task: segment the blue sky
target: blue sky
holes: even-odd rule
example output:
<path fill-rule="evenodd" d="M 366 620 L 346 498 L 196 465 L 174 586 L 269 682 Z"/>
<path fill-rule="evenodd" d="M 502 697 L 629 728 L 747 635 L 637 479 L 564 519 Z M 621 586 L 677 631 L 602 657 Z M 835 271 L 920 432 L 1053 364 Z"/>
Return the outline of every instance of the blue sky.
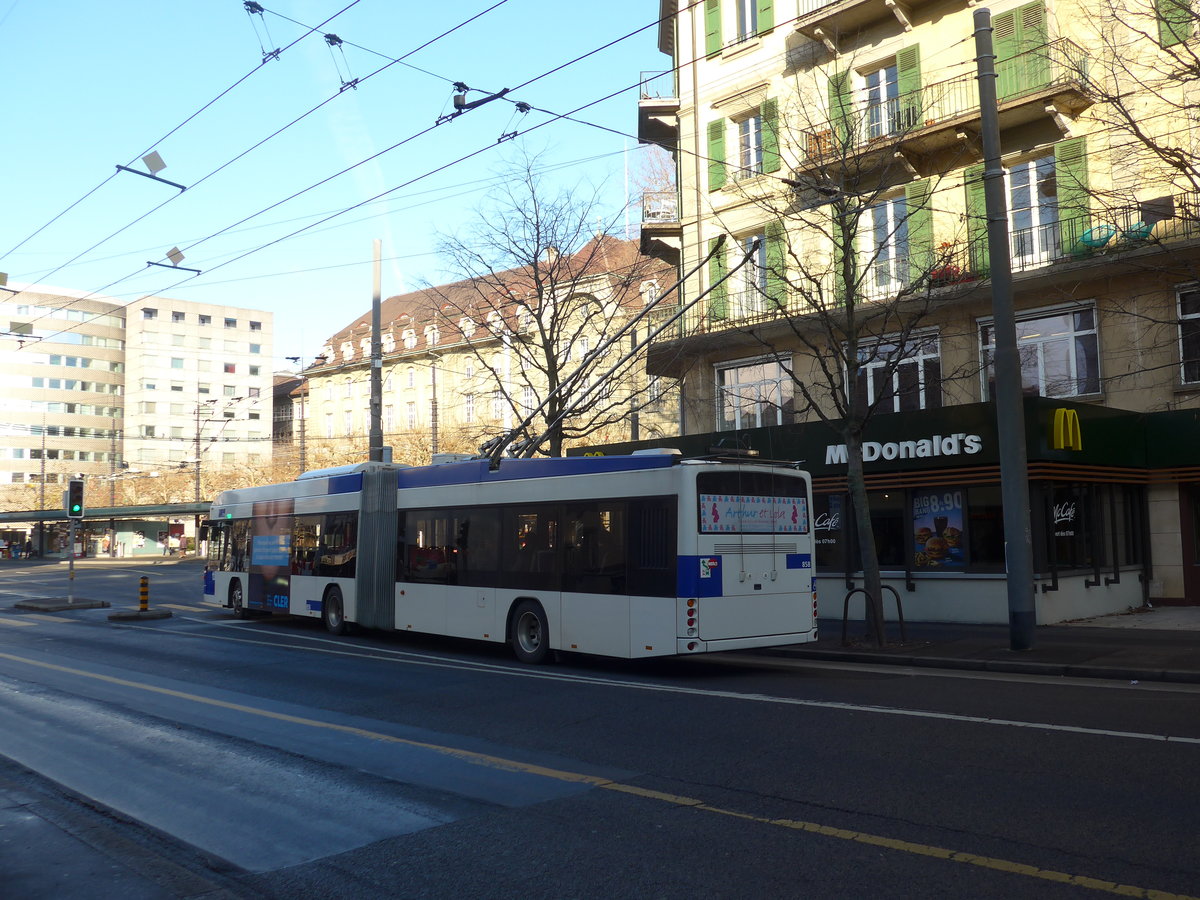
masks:
<path fill-rule="evenodd" d="M 100 293 L 126 303 L 148 294 L 271 310 L 275 315 L 277 368 L 286 356 L 315 356 L 326 338 L 370 307 L 372 239 L 382 239 L 384 296 L 447 278 L 435 249 L 438 232 L 455 232 L 471 219 L 503 162 L 522 146 L 545 155 L 553 184 L 603 184 L 614 212 L 625 202 L 625 170 L 638 171 L 644 154 L 633 139 L 568 121 L 557 121 L 500 144 L 498 137 L 552 120 L 543 110 L 563 114 L 620 90 L 577 116 L 630 135 L 636 131 L 636 84 L 641 72 L 665 69 L 670 60 L 656 49 L 658 0 L 609 0 L 605 3 L 552 3 L 547 0 L 472 0 L 465 4 L 419 4 L 382 0 L 263 0 L 264 15 L 248 15 L 241 0 L 176 0 L 158 5 L 130 0 L 0 0 L 0 30 L 6 74 L 0 93 L 5 138 L 0 179 L 0 268 L 10 279 Z M 480 107 L 259 216 L 254 214 L 424 130 L 452 109 L 453 80 L 477 89 L 468 99 L 519 85 L 648 24 L 639 34 L 508 95 L 536 108 L 524 116 L 503 99 Z M 168 165 L 159 176 L 190 187 L 184 192 L 114 168 L 119 164 L 142 168 L 139 156 L 156 149 Z M 177 245 L 201 275 L 145 266 Z M 412 184 L 319 225 L 317 221 L 412 180 Z M 328 99 L 323 107 L 253 150 L 253 146 Z M 477 150 L 479 155 L 429 177 L 420 176 Z M 430 45 L 376 75 L 374 70 L 432 40 Z M 263 65 L 263 49 L 288 48 Z M 342 47 L 331 49 L 321 33 L 338 35 Z M 288 49 L 309 25 L 321 29 Z M 360 85 L 339 90 L 351 78 Z"/>

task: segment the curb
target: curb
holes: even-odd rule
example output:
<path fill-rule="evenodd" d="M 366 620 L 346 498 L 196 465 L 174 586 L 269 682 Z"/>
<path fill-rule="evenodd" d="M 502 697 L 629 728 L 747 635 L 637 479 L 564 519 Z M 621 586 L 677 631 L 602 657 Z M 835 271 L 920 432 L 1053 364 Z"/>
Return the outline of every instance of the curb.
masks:
<path fill-rule="evenodd" d="M 150 609 L 142 610 L 130 610 L 112 613 L 107 616 L 109 621 L 123 621 L 157 619 L 163 619 L 172 617 L 172 612 L 168 610 L 156 609 Z"/>
<path fill-rule="evenodd" d="M 888 655 L 850 651 L 814 650 L 780 651 L 763 650 L 755 654 L 782 658 L 819 660 L 919 668 L 934 668 L 1014 673 L 1020 674 L 1134 681 L 1158 681 L 1178 683 L 1200 683 L 1200 671 L 1174 670 L 1100 665 L 1091 663 L 1060 663 L 1007 660 L 969 659 L 936 656 Z"/>

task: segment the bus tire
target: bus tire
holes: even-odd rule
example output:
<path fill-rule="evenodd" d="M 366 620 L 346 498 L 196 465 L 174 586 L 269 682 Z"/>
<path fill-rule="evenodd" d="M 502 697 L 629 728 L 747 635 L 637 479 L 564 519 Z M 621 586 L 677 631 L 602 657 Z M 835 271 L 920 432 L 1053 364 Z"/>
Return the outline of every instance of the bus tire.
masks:
<path fill-rule="evenodd" d="M 347 624 L 345 618 L 343 597 L 339 587 L 335 585 L 329 587 L 325 593 L 322 603 L 322 620 L 327 631 L 334 635 L 344 635 L 347 631 Z"/>
<path fill-rule="evenodd" d="M 510 646 L 519 661 L 532 665 L 540 664 L 546 660 L 550 652 L 548 622 L 541 604 L 531 599 L 525 599 L 517 603 L 513 610 L 510 622 Z"/>
<path fill-rule="evenodd" d="M 231 579 L 228 591 L 229 606 L 232 610 L 232 615 L 238 619 L 247 619 L 249 615 L 244 603 L 244 593 L 240 579 Z"/>

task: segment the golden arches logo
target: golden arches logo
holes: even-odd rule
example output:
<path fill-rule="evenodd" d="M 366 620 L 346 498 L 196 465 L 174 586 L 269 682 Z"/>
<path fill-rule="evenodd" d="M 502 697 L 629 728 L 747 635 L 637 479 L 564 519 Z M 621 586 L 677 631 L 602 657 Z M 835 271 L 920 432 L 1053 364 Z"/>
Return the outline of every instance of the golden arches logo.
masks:
<path fill-rule="evenodd" d="M 1050 442 L 1050 449 L 1082 451 L 1082 439 L 1080 423 L 1078 412 L 1074 409 L 1060 408 L 1054 410 L 1051 427 Z"/>

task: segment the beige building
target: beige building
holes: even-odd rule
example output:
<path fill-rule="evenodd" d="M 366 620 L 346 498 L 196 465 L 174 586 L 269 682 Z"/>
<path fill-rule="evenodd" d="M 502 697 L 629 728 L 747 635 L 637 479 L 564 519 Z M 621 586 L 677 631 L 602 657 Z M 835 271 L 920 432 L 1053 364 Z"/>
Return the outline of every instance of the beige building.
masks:
<path fill-rule="evenodd" d="M 818 474 L 817 520 L 825 531 L 818 561 L 826 597 L 839 602 L 857 567 L 837 442 L 822 424 L 869 411 L 867 472 L 881 560 L 910 617 L 1005 622 L 994 407 L 989 403 L 994 345 L 973 4 L 959 1 L 881 3 L 876 0 L 713 0 L 691 5 L 662 0 L 659 44 L 675 70 L 645 82 L 639 104 L 639 135 L 676 155 L 678 196 L 647 198 L 642 245 L 695 274 L 682 292 L 683 325 L 652 348 L 650 371 L 683 380 L 684 431 L 704 444 L 736 434 L 736 443 L 786 447 Z M 1137 606 L 1143 599 L 1200 601 L 1200 309 L 1195 122 L 1189 63 L 1195 18 L 1152 3 L 1060 2 L 992 4 L 1000 146 L 1026 411 L 1040 622 Z M 955 435 L 978 451 L 938 460 L 941 439 Z M 1060 429 L 1081 423 L 1082 451 Z M 951 512 L 932 516 L 929 505 L 946 501 Z"/>
<path fill-rule="evenodd" d="M 4 506 L 11 510 L 60 508 L 62 485 L 78 473 L 86 477 L 89 506 L 193 499 L 198 442 L 205 478 L 202 496 L 209 496 L 208 481 L 223 469 L 241 471 L 271 459 L 272 313 L 151 296 L 129 304 L 79 291 L 14 284 L 0 294 L 0 380 L 4 385 L 0 431 L 0 485 Z"/>
<path fill-rule="evenodd" d="M 527 271 L 517 270 L 387 298 L 381 306 L 382 399 L 381 422 L 385 445 L 392 446 L 396 462 L 426 463 L 434 452 L 475 452 L 486 441 L 515 428 L 547 399 L 547 385 L 583 372 L 587 375 L 561 394 L 576 407 L 566 419 L 566 440 L 584 431 L 608 440 L 676 433 L 678 397 L 670 379 L 647 380 L 641 360 L 619 366 L 618 361 L 652 326 L 652 315 L 631 324 L 610 347 L 605 343 L 653 303 L 674 278 L 672 268 L 640 255 L 632 242 L 600 237 L 571 257 L 550 256 L 546 280 L 532 279 Z M 371 313 L 367 311 L 330 339 L 321 357 L 304 371 L 306 383 L 293 392 L 298 419 L 293 434 L 304 436 L 306 464 L 311 467 L 365 457 L 370 426 Z M 543 417 L 537 417 L 530 434 L 545 430 Z"/>

